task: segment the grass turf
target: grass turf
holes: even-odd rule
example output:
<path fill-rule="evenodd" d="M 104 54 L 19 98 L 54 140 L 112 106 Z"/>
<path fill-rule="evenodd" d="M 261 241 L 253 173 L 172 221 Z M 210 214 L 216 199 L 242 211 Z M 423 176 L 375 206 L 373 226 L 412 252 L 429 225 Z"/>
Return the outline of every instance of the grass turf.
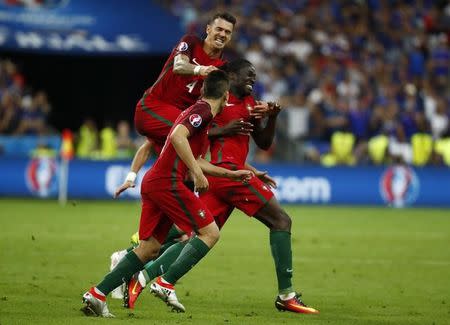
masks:
<path fill-rule="evenodd" d="M 422 209 L 399 210 L 384 208 L 352 207 L 285 206 L 293 221 L 294 284 L 304 295 L 304 300 L 322 312 L 317 316 L 277 312 L 273 305 L 276 292 L 275 274 L 265 227 L 239 213 L 235 214 L 223 230 L 221 240 L 205 259 L 178 283 L 177 290 L 178 296 L 188 310 L 185 314 L 171 313 L 163 303 L 146 292 L 141 295 L 135 310 L 122 309 L 118 300 L 109 299 L 110 310 L 116 315 L 116 319 L 87 318 L 80 313 L 82 293 L 101 279 L 108 270 L 110 254 L 115 250 L 127 247 L 130 236 L 137 226 L 140 207 L 138 202 L 99 202 L 81 201 L 61 208 L 55 201 L 11 200 L 2 199 L 0 203 L 0 324 L 82 324 L 110 322 L 116 324 L 285 324 L 449 324 L 450 315 L 450 215 L 448 210 Z"/>

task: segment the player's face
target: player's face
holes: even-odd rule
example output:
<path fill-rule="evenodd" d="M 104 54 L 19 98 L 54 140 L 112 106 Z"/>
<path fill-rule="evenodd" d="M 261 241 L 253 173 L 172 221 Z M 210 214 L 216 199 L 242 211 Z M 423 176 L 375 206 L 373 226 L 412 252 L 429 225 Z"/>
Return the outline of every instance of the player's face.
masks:
<path fill-rule="evenodd" d="M 221 18 L 216 18 L 212 23 L 208 25 L 206 30 L 207 36 L 205 40 L 211 47 L 221 50 L 226 46 L 231 39 L 233 30 L 233 24 Z"/>
<path fill-rule="evenodd" d="M 256 71 L 254 65 L 249 65 L 251 66 L 246 66 L 241 69 L 240 70 L 236 76 L 236 87 L 241 90 L 243 94 L 247 96 L 251 94 L 256 80 Z"/>

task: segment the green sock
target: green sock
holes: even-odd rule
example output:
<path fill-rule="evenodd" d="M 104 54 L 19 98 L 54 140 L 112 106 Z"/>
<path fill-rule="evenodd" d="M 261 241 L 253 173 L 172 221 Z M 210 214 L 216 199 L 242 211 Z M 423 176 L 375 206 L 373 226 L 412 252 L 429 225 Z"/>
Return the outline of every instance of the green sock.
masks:
<path fill-rule="evenodd" d="M 168 281 L 169 283 L 174 284 L 206 255 L 210 249 L 203 241 L 196 236 L 191 239 L 185 246 L 182 250 L 180 254 L 173 264 L 169 267 L 168 271 L 163 275 L 164 280 Z"/>
<path fill-rule="evenodd" d="M 158 276 L 164 274 L 174 262 L 178 257 L 186 244 L 186 242 L 179 242 L 166 249 L 164 253 L 160 255 L 157 259 L 150 262 L 145 265 L 143 272 L 143 274 L 147 281 L 147 283 L 149 282 Z"/>
<path fill-rule="evenodd" d="M 270 242 L 272 254 L 275 264 L 277 276 L 278 284 L 279 294 L 285 294 L 293 292 L 291 277 L 292 279 L 292 259 L 291 240 L 291 236 L 290 232 L 286 231 L 270 231 Z"/>
<path fill-rule="evenodd" d="M 125 281 L 128 282 L 132 275 L 143 268 L 143 264 L 134 252 L 135 251 L 131 251 L 125 255 L 125 256 L 110 273 L 107 274 L 103 280 L 95 287 L 99 290 L 106 296 L 113 290 L 120 285 Z"/>

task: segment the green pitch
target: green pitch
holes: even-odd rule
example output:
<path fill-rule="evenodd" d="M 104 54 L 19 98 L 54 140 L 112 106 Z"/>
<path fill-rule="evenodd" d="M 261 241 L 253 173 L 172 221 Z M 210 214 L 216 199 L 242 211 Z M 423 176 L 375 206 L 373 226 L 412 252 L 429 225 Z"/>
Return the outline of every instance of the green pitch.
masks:
<path fill-rule="evenodd" d="M 80 311 L 82 293 L 101 279 L 109 267 L 109 256 L 115 250 L 125 248 L 137 226 L 140 207 L 138 202 L 76 202 L 62 208 L 54 201 L 0 200 L 0 324 L 83 324 L 102 323 L 123 324 L 402 324 L 450 324 L 450 210 L 412 209 L 399 210 L 380 208 L 286 206 L 293 221 L 294 284 L 304 295 L 304 300 L 322 312 L 317 316 L 277 312 L 273 305 L 276 292 L 275 272 L 269 249 L 267 229 L 256 221 L 236 213 L 223 230 L 221 240 L 211 253 L 177 285 L 178 296 L 188 310 L 185 314 L 170 313 L 164 304 L 145 291 L 134 310 L 122 309 L 120 301 L 109 299 L 110 310 L 117 316 L 115 320 L 86 318 Z"/>

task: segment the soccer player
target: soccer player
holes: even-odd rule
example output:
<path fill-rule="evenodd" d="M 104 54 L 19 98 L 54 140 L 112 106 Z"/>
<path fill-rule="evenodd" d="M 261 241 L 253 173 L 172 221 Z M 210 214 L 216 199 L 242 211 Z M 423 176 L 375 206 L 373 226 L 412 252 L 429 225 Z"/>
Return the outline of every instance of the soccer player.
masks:
<path fill-rule="evenodd" d="M 224 64 L 222 57 L 223 50 L 231 39 L 236 22 L 236 18 L 228 13 L 217 13 L 211 18 L 206 27 L 206 37 L 203 41 L 195 35 L 187 35 L 183 36 L 176 47 L 172 51 L 155 83 L 147 90 L 137 104 L 135 111 L 134 121 L 136 130 L 148 140 L 138 149 L 132 163 L 131 170 L 122 186 L 117 189 L 115 196 L 130 187 L 134 186 L 137 171 L 142 167 L 150 154 L 153 145 L 155 152 L 159 153 L 174 122 L 180 113 L 195 102 L 199 97 L 204 77 Z"/>
<path fill-rule="evenodd" d="M 184 307 L 177 299 L 173 284 L 207 254 L 219 238 L 219 230 L 211 214 L 204 203 L 184 185 L 183 181 L 188 171 L 191 173 L 196 191 L 200 193 L 208 189 L 209 184 L 203 173 L 240 180 L 247 181 L 252 172 L 245 170 L 233 171 L 213 165 L 201 158 L 206 152 L 208 145 L 207 133 L 210 122 L 223 108 L 228 98 L 229 81 L 226 73 L 219 70 L 210 73 L 205 80 L 203 87 L 203 98 L 181 114 L 176 120 L 159 157 L 151 170 L 145 174 L 141 188 L 142 208 L 139 230 L 140 243 L 138 247 L 128 253 L 102 281 L 83 295 L 83 301 L 86 305 L 83 310 L 86 314 L 107 317 L 114 317 L 109 311 L 106 304 L 106 296 L 124 281 L 128 281 L 134 273 L 142 269 L 147 261 L 156 257 L 161 246 L 164 241 L 171 226 L 174 222 L 186 233 L 196 232 L 185 246 L 176 260 L 152 287 L 152 291 L 163 299 L 176 311 L 184 312 Z"/>
<path fill-rule="evenodd" d="M 292 276 L 291 225 L 291 219 L 282 208 L 270 189 L 275 186 L 274 180 L 265 173 L 257 170 L 246 163 L 248 152 L 250 134 L 261 149 L 268 149 L 273 141 L 277 115 L 281 108 L 274 103 L 270 104 L 271 108 L 267 122 L 264 127 L 261 121 L 251 117 L 250 112 L 256 103 L 251 95 L 256 76 L 254 67 L 249 61 L 241 59 L 228 63 L 226 69 L 229 73 L 231 83 L 229 100 L 222 113 L 216 116 L 213 122 L 215 128 L 210 130 L 209 135 L 210 139 L 211 163 L 230 170 L 249 169 L 258 177 L 252 177 L 248 183 L 242 183 L 212 176 L 208 176 L 209 190 L 201 195 L 202 200 L 210 210 L 220 229 L 224 224 L 235 207 L 255 218 L 267 226 L 270 231 L 270 244 L 276 269 L 279 293 L 275 302 L 275 307 L 279 310 L 312 314 L 319 313 L 316 309 L 307 306 L 301 301 L 300 296 L 294 291 L 291 280 Z M 168 248 L 165 253 L 144 269 L 139 275 L 139 284 L 144 287 L 151 280 L 160 274 L 162 269 L 166 269 L 176 257 L 171 251 L 178 251 L 180 243 Z M 241 122 L 239 128 L 235 128 L 237 121 Z M 160 281 L 159 277 L 156 282 Z"/>
<path fill-rule="evenodd" d="M 195 35 L 187 35 L 183 36 L 171 53 L 155 83 L 147 90 L 137 104 L 134 117 L 136 130 L 147 138 L 137 151 L 133 159 L 130 170 L 123 183 L 116 190 L 113 197 L 117 198 L 123 191 L 135 186 L 135 182 L 138 172 L 149 158 L 152 147 L 158 155 L 174 122 L 182 111 L 193 104 L 199 97 L 204 77 L 224 64 L 222 52 L 231 39 L 236 22 L 236 18 L 228 13 L 217 13 L 209 21 L 206 27 L 206 37 L 203 41 Z M 128 251 L 122 250 L 111 254 L 111 271 Z M 179 240 L 186 236 L 175 225 L 169 235 L 169 240 Z M 123 298 L 123 291 L 129 289 L 121 286 L 111 294 L 115 298 Z"/>

